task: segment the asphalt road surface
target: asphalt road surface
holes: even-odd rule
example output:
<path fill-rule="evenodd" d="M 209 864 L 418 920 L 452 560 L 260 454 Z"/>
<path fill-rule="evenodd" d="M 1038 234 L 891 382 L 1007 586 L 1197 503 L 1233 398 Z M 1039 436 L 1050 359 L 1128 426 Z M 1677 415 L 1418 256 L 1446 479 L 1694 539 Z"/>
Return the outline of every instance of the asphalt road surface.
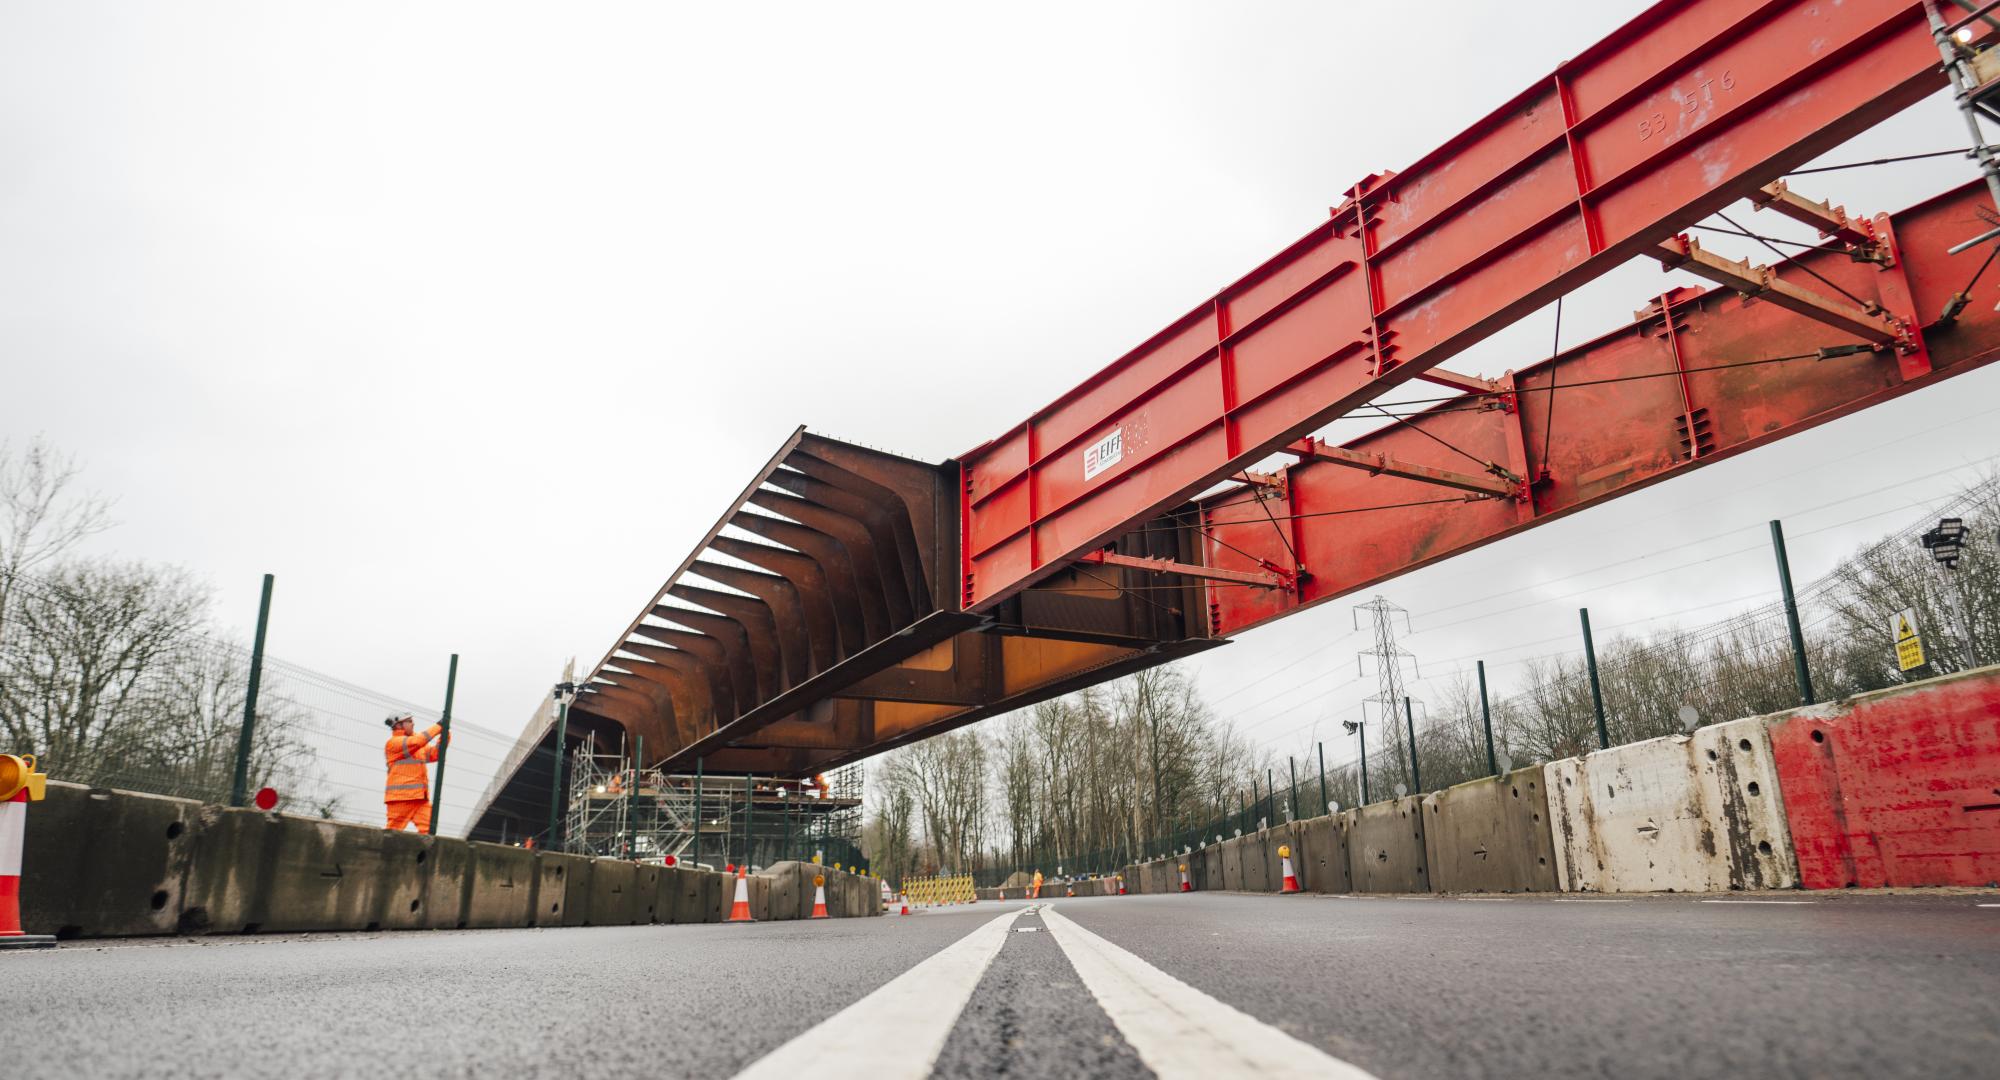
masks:
<path fill-rule="evenodd" d="M 1206 894 L 991 903 L 876 919 L 729 925 L 250 937 L 69 944 L 52 951 L 0 953 L 0 1043 L 32 1072 L 84 1077 L 258 1076 L 759 1077 L 1087 1076 L 1258 1077 L 1993 1077 L 2000 1068 L 2000 894 L 1793 894 L 1711 898 L 1379 898 Z"/>

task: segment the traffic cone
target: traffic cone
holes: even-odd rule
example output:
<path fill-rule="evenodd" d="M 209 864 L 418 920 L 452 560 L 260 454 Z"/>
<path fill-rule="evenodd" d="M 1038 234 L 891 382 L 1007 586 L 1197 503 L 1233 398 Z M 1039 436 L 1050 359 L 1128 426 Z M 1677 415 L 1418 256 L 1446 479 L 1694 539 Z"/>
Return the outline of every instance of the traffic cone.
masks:
<path fill-rule="evenodd" d="M 1193 891 L 1192 889 L 1187 865 L 1184 863 L 1179 864 L 1180 882 L 1180 891 L 1185 893 Z"/>
<path fill-rule="evenodd" d="M 906 895 L 899 894 L 900 910 L 898 915 L 909 916 L 911 912 Z"/>
<path fill-rule="evenodd" d="M 1282 845 L 1278 848 L 1282 864 L 1283 880 L 1280 892 L 1286 894 L 1293 894 L 1301 891 L 1291 860 L 1291 848 L 1287 845 Z"/>
<path fill-rule="evenodd" d="M 814 905 L 809 919 L 825 919 L 829 917 L 825 902 L 824 875 L 815 875 L 815 892 Z"/>
<path fill-rule="evenodd" d="M 30 756 L 0 755 L 0 949 L 53 947 L 57 942 L 53 936 L 28 934 L 23 931 L 20 916 L 20 881 L 28 801 L 42 798 L 45 776 L 34 771 L 34 759 Z"/>
<path fill-rule="evenodd" d="M 1126 887 L 1121 875 L 1116 876 L 1117 892 L 1118 896 L 1128 895 Z"/>
<path fill-rule="evenodd" d="M 750 912 L 747 881 L 744 870 L 740 868 L 736 872 L 736 881 L 734 899 L 731 912 L 726 922 L 735 923 L 746 923 L 755 921 Z"/>

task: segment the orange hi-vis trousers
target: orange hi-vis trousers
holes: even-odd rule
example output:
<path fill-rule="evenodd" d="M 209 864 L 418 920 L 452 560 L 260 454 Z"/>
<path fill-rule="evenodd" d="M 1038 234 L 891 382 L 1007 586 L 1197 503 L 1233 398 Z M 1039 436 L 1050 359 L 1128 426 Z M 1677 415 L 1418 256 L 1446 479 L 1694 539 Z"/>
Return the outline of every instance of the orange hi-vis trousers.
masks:
<path fill-rule="evenodd" d="M 411 799 L 386 802 L 387 829 L 391 831 L 401 831 L 413 823 L 420 834 L 427 834 L 430 830 L 432 804 L 426 799 Z"/>

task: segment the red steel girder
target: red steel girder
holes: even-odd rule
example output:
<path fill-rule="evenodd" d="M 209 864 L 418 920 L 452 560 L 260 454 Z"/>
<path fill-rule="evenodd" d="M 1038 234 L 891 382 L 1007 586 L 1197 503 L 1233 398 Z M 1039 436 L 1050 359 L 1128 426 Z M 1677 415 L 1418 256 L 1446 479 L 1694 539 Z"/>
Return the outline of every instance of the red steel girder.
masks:
<path fill-rule="evenodd" d="M 1359 183 L 1326 223 L 1026 422 L 962 457 L 962 598 L 968 609 L 985 610 L 1138 521 L 1181 501 L 1414 376 L 1920 99 L 1945 82 L 1920 3 L 1908 0 L 1666 0 L 1411 167 Z"/>
<path fill-rule="evenodd" d="M 1537 480 L 1522 501 L 1456 496 L 1417 481 L 1309 460 L 1284 470 L 1288 500 L 1282 537 L 1251 492 L 1224 492 L 1172 513 L 1201 545 L 1200 561 L 1218 568 L 1249 570 L 1297 561 L 1313 568 L 1294 593 L 1236 588 L 1207 589 L 1211 634 L 1231 635 L 1829 421 L 2000 359 L 2000 316 L 1991 303 L 1971 303 L 1956 322 L 1925 326 L 1915 355 L 1856 341 L 1812 318 L 1728 288 L 1674 290 L 1630 325 L 1501 379 L 1502 393 L 1439 400 L 1422 413 L 1346 444 L 1357 455 L 1391 457 L 1432 453 L 1436 437 Z M 1892 244 L 1889 265 L 1857 262 L 1838 249 L 1820 249 L 1777 268 L 1788 275 L 1802 263 L 1859 296 L 1880 296 L 1899 312 L 1939 312 L 1986 256 L 1982 248 L 1949 256 L 1948 247 L 1987 227 L 1979 211 L 1990 204 L 1983 183 L 1973 181 L 1908 210 L 1871 219 L 1875 233 Z M 1922 460 L 1923 437 L 1913 434 L 1910 446 L 1883 451 Z"/>

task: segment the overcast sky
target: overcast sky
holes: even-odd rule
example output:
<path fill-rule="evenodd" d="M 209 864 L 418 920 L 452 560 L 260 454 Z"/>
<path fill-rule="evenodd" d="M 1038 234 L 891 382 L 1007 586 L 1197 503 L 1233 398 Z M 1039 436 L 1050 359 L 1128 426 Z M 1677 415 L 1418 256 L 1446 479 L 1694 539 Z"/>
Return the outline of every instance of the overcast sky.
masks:
<path fill-rule="evenodd" d="M 572 655 L 592 664 L 794 424 L 932 461 L 992 438 L 1312 227 L 1358 178 L 1412 162 L 1644 8 L 1637 0 L 1428 3 L 1416 22 L 1402 5 L 1293 2 L 1031 4 L 11 3 L 0 8 L 0 292 L 0 436 L 43 434 L 84 461 L 91 486 L 117 499 L 118 526 L 94 550 L 180 564 L 215 586 L 221 619 L 247 636 L 261 573 L 278 575 L 272 653 L 402 699 L 437 702 L 447 653 L 461 652 L 460 715 L 512 736 Z M 1586 601 L 1604 628 L 1703 621 L 1770 597 L 1764 521 L 1786 517 L 1801 580 L 1879 531 L 1903 524 L 1999 450 L 2000 376 L 1990 369 L 1397 581 L 1379 590 L 1409 609 L 1426 673 L 1547 651 Z M 1355 681 L 1348 604 L 1336 603 L 1250 635 L 1199 660 L 1204 688 L 1241 727 L 1288 750 L 1302 746 L 1373 686 Z M 1829 175 L 1797 187 L 1859 210 L 1894 210 L 1975 174 L 1950 158 Z M 1568 301 L 1565 340 L 1610 330 L 1678 278 L 1649 265 L 1624 268 Z M 1935 97 L 1828 160 L 1959 147 L 1966 136 L 1947 100 Z M 1492 375 L 1545 356 L 1551 327 L 1545 311 L 1451 365 Z M 460 793 L 484 787 L 486 769 L 469 750 Z M 447 829 L 462 827 L 469 797 L 448 799 Z M 1690 571 L 1627 578 L 1711 556 Z"/>

